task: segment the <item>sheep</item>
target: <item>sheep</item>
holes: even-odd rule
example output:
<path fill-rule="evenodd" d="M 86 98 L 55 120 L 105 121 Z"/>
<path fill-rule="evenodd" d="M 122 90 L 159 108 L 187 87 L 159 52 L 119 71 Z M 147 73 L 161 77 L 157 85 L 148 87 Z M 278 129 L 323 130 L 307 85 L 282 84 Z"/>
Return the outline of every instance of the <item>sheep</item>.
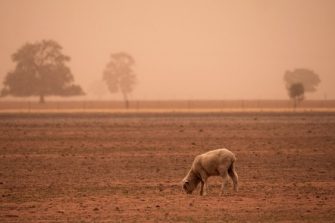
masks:
<path fill-rule="evenodd" d="M 237 192 L 238 190 L 238 176 L 235 170 L 235 165 L 236 157 L 232 152 L 227 149 L 222 148 L 210 151 L 200 155 L 196 156 L 194 160 L 191 168 L 186 176 L 182 181 L 182 187 L 184 191 L 188 194 L 190 194 L 196 189 L 198 184 L 201 183 L 200 195 L 202 196 L 207 194 L 207 181 L 208 177 L 213 176 L 221 176 L 223 179 L 220 195 L 223 195 L 228 175 L 230 176 L 233 182 L 234 186 L 234 191 Z"/>

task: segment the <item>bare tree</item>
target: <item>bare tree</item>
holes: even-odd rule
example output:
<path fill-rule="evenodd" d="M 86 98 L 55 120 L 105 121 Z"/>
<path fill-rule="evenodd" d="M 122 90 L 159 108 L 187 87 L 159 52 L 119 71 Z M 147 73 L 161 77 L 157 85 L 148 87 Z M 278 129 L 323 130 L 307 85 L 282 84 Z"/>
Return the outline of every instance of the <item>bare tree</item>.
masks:
<path fill-rule="evenodd" d="M 133 90 L 136 83 L 136 75 L 131 67 L 135 64 L 135 62 L 132 56 L 128 54 L 123 52 L 118 52 L 120 53 L 111 54 L 111 60 L 107 65 L 103 73 L 103 79 L 106 83 L 108 88 L 111 93 L 117 93 L 119 90 L 122 94 L 124 99 L 125 106 L 128 110 L 129 104 L 128 96 Z"/>

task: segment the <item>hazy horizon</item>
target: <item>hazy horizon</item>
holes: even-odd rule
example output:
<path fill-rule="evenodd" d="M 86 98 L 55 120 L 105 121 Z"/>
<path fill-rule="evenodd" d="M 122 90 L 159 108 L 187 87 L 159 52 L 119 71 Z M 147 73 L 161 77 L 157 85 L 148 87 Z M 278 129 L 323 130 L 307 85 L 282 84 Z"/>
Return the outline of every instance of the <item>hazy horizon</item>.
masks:
<path fill-rule="evenodd" d="M 299 68 L 308 68 L 319 74 L 321 81 L 316 92 L 306 94 L 306 99 L 335 99 L 335 0 L 292 0 L 274 1 L 258 0 L 252 1 L 234 0 L 214 0 L 210 1 L 190 0 L 184 1 L 124 0 L 120 1 L 108 0 L 62 0 L 54 1 L 32 0 L 28 1 L 12 0 L 0 0 L 0 27 L 1 31 L 0 46 L 0 89 L 6 73 L 15 68 L 10 56 L 27 42 L 35 42 L 44 39 L 53 39 L 63 47 L 63 53 L 71 57 L 69 64 L 75 79 L 75 83 L 81 85 L 89 98 L 122 100 L 121 94 L 110 94 L 102 81 L 102 73 L 112 53 L 123 51 L 132 55 L 136 62 L 134 69 L 137 75 L 138 83 L 129 99 L 136 100 L 153 100 L 162 99 L 166 100 L 227 99 L 288 99 L 283 79 L 284 71 Z"/>

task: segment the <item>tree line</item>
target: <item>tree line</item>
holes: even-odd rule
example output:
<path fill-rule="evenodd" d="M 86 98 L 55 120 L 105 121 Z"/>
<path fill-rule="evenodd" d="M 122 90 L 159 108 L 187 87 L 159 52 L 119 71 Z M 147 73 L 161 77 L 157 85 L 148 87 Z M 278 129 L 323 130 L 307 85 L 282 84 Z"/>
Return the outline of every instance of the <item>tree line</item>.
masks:
<path fill-rule="evenodd" d="M 74 77 L 70 69 L 67 64 L 70 60 L 69 56 L 63 54 L 61 45 L 53 40 L 43 40 L 35 43 L 26 43 L 15 52 L 12 56 L 12 61 L 16 64 L 14 70 L 8 72 L 3 82 L 3 88 L 1 91 L 0 96 L 3 97 L 10 95 L 19 97 L 38 96 L 40 103 L 45 103 L 45 96 L 67 96 L 86 95 L 81 86 L 74 84 Z M 115 93 L 119 92 L 122 94 L 126 108 L 129 108 L 129 102 L 128 95 L 133 91 L 137 81 L 136 74 L 133 69 L 135 62 L 134 58 L 130 54 L 123 52 L 111 53 L 110 60 L 103 71 L 102 78 L 111 93 Z M 289 97 L 292 99 L 294 108 L 305 98 L 305 92 L 315 92 L 317 86 L 320 82 L 320 78 L 314 71 L 307 69 L 296 69 L 292 71 L 286 71 L 284 75 L 285 86 L 288 92 Z"/>
<path fill-rule="evenodd" d="M 43 40 L 35 43 L 26 43 L 15 52 L 12 56 L 12 61 L 16 64 L 14 70 L 8 72 L 3 82 L 4 87 L 1 91 L 1 97 L 10 95 L 18 97 L 39 96 L 39 103 L 45 103 L 45 96 L 69 96 L 86 95 L 81 86 L 74 84 L 74 77 L 67 63 L 70 61 L 70 56 L 63 54 L 61 45 L 53 40 Z M 126 107 L 129 108 L 128 94 L 133 91 L 136 81 L 136 76 L 132 67 L 135 62 L 132 56 L 123 52 L 118 53 L 113 53 L 103 73 L 103 79 L 107 85 L 110 92 L 113 93 L 120 91 L 123 95 Z"/>

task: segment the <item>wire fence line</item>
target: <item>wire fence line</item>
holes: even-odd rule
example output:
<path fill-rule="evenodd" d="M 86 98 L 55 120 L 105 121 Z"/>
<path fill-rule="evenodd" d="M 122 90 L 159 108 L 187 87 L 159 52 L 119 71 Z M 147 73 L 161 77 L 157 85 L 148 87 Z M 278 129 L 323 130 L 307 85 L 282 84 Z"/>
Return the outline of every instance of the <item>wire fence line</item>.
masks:
<path fill-rule="evenodd" d="M 0 101 L 0 112 L 13 111 L 26 111 L 30 112 L 37 111 L 69 111 L 73 110 L 76 111 L 113 111 L 120 110 L 139 111 L 154 110 L 189 111 L 202 110 L 225 111 L 268 111 L 272 110 L 295 111 L 335 111 L 335 100 L 307 100 L 300 103 L 297 109 L 293 109 L 293 102 L 289 100 L 168 100 L 162 101 L 137 100 L 129 101 L 129 106 L 127 110 L 123 101 L 99 101 L 95 100 L 67 101 L 49 101 L 45 103 L 38 103 L 37 101 L 29 100 L 25 100 L 23 101 Z"/>

